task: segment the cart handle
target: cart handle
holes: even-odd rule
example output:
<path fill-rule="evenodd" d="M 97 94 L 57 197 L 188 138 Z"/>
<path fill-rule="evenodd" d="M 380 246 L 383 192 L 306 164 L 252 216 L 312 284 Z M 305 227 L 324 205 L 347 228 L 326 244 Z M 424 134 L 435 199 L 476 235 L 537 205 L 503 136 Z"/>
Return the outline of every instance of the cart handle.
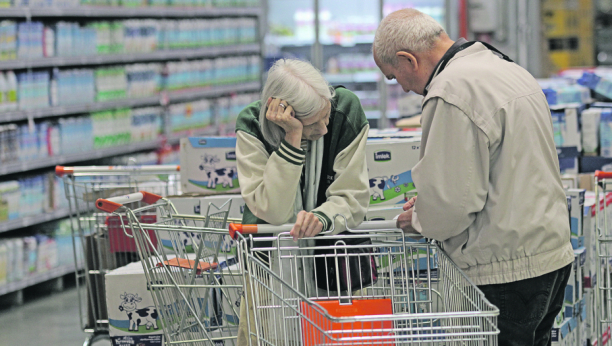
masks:
<path fill-rule="evenodd" d="M 597 170 L 595 173 L 595 176 L 598 182 L 600 180 L 612 178 L 612 172 L 606 172 Z"/>
<path fill-rule="evenodd" d="M 230 223 L 229 228 L 229 233 L 232 238 L 236 239 L 237 233 L 244 234 L 276 234 L 284 232 L 289 232 L 293 228 L 294 224 L 290 223 L 276 226 L 267 224 L 248 224 Z M 396 220 L 385 220 L 383 221 L 365 221 L 355 228 L 347 229 L 349 231 L 384 230 L 397 229 Z"/>
<path fill-rule="evenodd" d="M 99 210 L 104 211 L 110 213 L 114 212 L 125 204 L 130 203 L 142 201 L 148 204 L 153 204 L 163 197 L 162 196 L 151 193 L 144 191 L 133 193 L 121 196 L 114 197 L 106 199 L 98 199 L 96 202 L 96 206 Z"/>
<path fill-rule="evenodd" d="M 132 173 L 136 172 L 140 173 L 163 174 L 170 174 L 180 172 L 180 165 L 137 165 L 135 166 L 55 166 L 55 172 L 57 176 L 61 177 L 65 175 L 79 174 L 112 173 Z"/>

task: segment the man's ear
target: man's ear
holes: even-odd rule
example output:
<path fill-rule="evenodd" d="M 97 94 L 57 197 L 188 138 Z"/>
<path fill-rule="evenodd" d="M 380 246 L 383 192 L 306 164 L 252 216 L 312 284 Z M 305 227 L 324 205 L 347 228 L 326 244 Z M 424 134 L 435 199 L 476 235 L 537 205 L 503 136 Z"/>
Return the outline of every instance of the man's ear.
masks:
<path fill-rule="evenodd" d="M 397 59 L 399 64 L 402 65 L 412 71 L 416 71 L 417 70 L 419 66 L 419 62 L 417 58 L 414 54 L 408 52 L 402 51 L 398 51 L 396 54 Z"/>

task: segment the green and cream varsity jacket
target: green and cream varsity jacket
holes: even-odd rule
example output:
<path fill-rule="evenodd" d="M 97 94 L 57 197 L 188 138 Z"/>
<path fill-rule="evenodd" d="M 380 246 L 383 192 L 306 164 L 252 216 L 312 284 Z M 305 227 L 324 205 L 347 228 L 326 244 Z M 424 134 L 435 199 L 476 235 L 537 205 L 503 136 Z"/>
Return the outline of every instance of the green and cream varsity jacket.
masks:
<path fill-rule="evenodd" d="M 264 140 L 258 119 L 261 105 L 259 100 L 249 105 L 239 114 L 236 127 L 237 142 L 236 147 L 238 174 L 242 195 L 246 204 L 243 217 L 243 224 L 266 223 L 277 225 L 295 222 L 296 212 L 294 207 L 308 150 L 294 147 L 283 141 L 278 148 L 274 148 Z M 325 230 L 330 229 L 333 217 L 337 214 L 345 215 L 349 227 L 355 227 L 363 221 L 369 202 L 369 190 L 365 151 L 369 126 L 359 100 L 351 91 L 339 87 L 333 100 L 327 134 L 323 137 L 324 145 L 323 156 L 320 172 L 313 173 L 320 175 L 319 186 L 316 196 L 315 208 L 311 211 L 317 215 L 322 222 Z M 344 222 L 336 222 L 333 234 L 341 233 L 344 229 Z"/>

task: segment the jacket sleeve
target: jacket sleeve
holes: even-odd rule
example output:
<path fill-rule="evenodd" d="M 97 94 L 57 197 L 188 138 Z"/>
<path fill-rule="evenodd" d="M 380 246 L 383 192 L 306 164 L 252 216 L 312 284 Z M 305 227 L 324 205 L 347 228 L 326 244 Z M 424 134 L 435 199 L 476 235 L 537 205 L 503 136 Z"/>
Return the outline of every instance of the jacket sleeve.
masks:
<path fill-rule="evenodd" d="M 238 174 L 242 197 L 253 214 L 257 217 L 273 225 L 279 225 L 288 222 L 294 215 L 294 206 L 305 157 L 304 150 L 294 147 L 283 141 L 276 151 L 269 155 L 262 142 L 254 136 L 241 131 L 237 131 L 237 139 L 236 150 Z"/>
<path fill-rule="evenodd" d="M 426 237 L 442 241 L 458 235 L 467 229 L 475 220 L 476 214 L 484 208 L 488 193 L 489 163 L 489 145 L 487 136 L 458 108 L 439 98 L 433 98 L 426 102 L 423 109 L 423 134 L 421 146 L 421 159 L 412 170 L 412 176 L 418 195 L 413 214 L 413 226 Z"/>
<path fill-rule="evenodd" d="M 328 188 L 326 192 L 326 201 L 312 212 L 318 215 L 324 224 L 324 230 L 330 229 L 332 224 L 331 220 L 338 214 L 345 216 L 349 227 L 356 227 L 363 221 L 369 204 L 370 196 L 365 151 L 369 126 L 366 124 L 356 138 L 342 151 L 335 157 L 333 169 L 336 173 L 334 181 Z M 335 225 L 333 234 L 338 234 L 346 229 L 342 218 L 337 218 Z"/>

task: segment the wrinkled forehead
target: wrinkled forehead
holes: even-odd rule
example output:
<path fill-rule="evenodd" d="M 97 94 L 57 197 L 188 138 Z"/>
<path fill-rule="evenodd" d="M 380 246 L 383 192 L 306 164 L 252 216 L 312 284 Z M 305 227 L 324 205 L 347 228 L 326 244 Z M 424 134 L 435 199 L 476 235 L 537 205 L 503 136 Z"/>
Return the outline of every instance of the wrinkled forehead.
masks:
<path fill-rule="evenodd" d="M 304 118 L 299 118 L 299 119 L 302 123 L 304 126 L 308 126 L 318 122 L 326 117 L 330 114 L 331 108 L 331 102 L 327 101 L 327 105 L 326 106 L 323 110 L 316 114 L 312 116 Z"/>

